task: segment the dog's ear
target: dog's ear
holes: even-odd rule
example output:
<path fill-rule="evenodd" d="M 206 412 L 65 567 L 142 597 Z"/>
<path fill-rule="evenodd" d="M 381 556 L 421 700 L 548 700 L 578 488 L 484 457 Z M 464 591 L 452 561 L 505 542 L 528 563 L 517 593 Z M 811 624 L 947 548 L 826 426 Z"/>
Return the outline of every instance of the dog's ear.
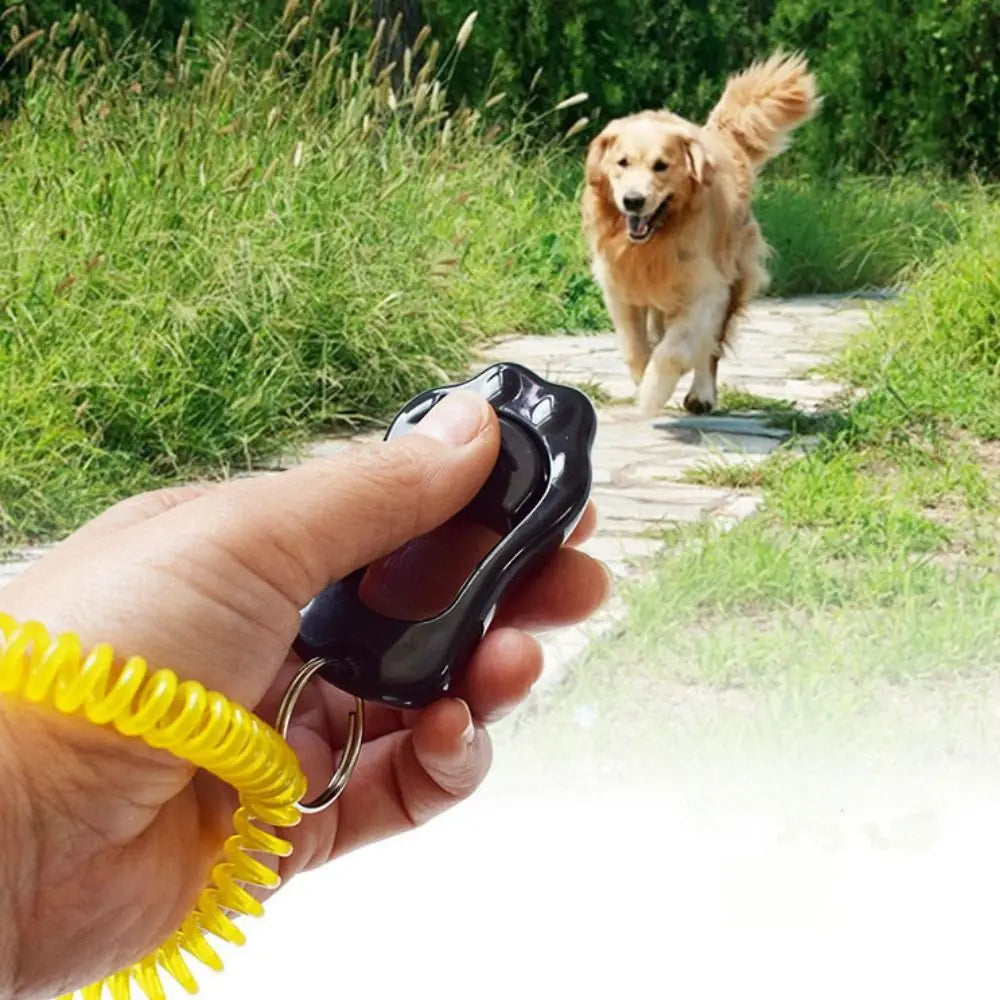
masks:
<path fill-rule="evenodd" d="M 588 148 L 585 169 L 586 179 L 589 184 L 599 184 L 603 176 L 602 162 L 610 146 L 618 136 L 617 122 L 610 122 L 601 133 L 592 140 Z"/>
<path fill-rule="evenodd" d="M 715 173 L 716 164 L 714 159 L 697 137 L 690 136 L 685 139 L 685 152 L 688 171 L 699 186 L 710 186 Z"/>

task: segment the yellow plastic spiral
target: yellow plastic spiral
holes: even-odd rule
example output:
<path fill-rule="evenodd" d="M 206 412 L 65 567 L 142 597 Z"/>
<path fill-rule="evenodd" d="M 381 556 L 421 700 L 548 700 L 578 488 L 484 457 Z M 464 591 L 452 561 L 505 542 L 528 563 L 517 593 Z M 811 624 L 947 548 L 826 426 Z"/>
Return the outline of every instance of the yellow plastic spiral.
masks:
<path fill-rule="evenodd" d="M 224 843 L 222 860 L 212 869 L 210 881 L 182 926 L 150 956 L 80 991 L 82 1000 L 99 1000 L 105 987 L 113 1000 L 129 1000 L 133 980 L 150 1000 L 165 1000 L 160 971 L 166 972 L 191 994 L 198 989 L 183 953 L 218 971 L 223 964 L 207 939 L 207 934 L 240 946 L 245 937 L 231 918 L 233 914 L 259 916 L 264 908 L 243 886 L 276 888 L 280 877 L 250 853 L 288 857 L 292 845 L 256 826 L 256 821 L 284 828 L 296 825 L 301 815 L 296 806 L 306 789 L 306 779 L 294 754 L 282 737 L 254 714 L 194 681 L 180 682 L 174 673 L 164 668 L 151 673 L 144 659 L 133 655 L 116 671 L 114 649 L 102 643 L 85 654 L 78 636 L 67 633 L 53 639 L 40 623 L 19 624 L 0 612 L 0 695 L 16 696 L 139 739 L 215 775 L 238 790 L 240 805 L 233 817 L 234 834 Z"/>

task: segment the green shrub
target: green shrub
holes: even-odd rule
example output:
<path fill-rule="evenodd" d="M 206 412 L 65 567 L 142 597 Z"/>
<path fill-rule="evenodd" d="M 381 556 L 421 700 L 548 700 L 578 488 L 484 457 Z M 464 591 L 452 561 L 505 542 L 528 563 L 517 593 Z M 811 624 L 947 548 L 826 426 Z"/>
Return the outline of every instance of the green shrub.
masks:
<path fill-rule="evenodd" d="M 805 164 L 811 172 L 829 172 L 845 167 L 865 173 L 897 171 L 900 167 L 989 175 L 1000 172 L 1000 0 L 843 0 L 835 5 L 812 0 L 582 0 L 569 6 L 546 0 L 495 0 L 479 9 L 477 27 L 460 62 L 449 71 L 451 97 L 476 104 L 502 90 L 512 115 L 526 103 L 544 115 L 541 125 L 550 134 L 565 129 L 573 118 L 547 113 L 559 100 L 578 91 L 590 94 L 590 114 L 601 120 L 645 106 L 669 106 L 686 116 L 701 119 L 719 94 L 727 75 L 778 47 L 803 49 L 817 71 L 827 100 L 818 120 L 800 133 L 792 153 L 775 168 L 780 172 Z M 185 18 L 192 20 L 195 35 L 221 35 L 236 16 L 266 37 L 285 14 L 288 21 L 309 14 L 313 23 L 329 29 L 348 20 L 351 0 L 288 0 L 186 0 L 141 4 L 133 0 L 98 0 L 83 5 L 117 44 L 128 32 L 137 32 L 168 51 Z M 438 38 L 452 39 L 474 6 L 469 0 L 408 0 L 407 7 L 423 13 Z M 75 5 L 63 0 L 33 0 L 7 21 L 17 28 L 17 42 L 31 27 L 69 20 Z M 402 3 L 383 0 L 354 6 L 359 25 L 368 28 L 377 13 L 401 9 Z M 31 58 L 24 55 L 5 71 L 28 72 Z M 257 39 L 253 46 L 269 59 L 271 51 Z M 361 34 L 354 41 L 362 49 L 368 42 Z"/>
<path fill-rule="evenodd" d="M 28 0 L 21 6 L 23 11 L 22 19 L 27 25 L 48 27 L 57 21 L 68 22 L 79 9 L 86 11 L 109 37 L 113 44 L 120 42 L 129 34 L 136 33 L 153 42 L 170 42 L 177 36 L 185 20 L 197 17 L 198 0 L 152 0 L 148 3 L 137 0 L 88 0 L 82 3 L 59 0 Z"/>
<path fill-rule="evenodd" d="M 696 117 L 705 113 L 717 97 L 717 82 L 733 69 L 754 57 L 764 44 L 766 14 L 772 3 L 736 2 L 729 0 L 693 4 L 682 0 L 583 0 L 567 10 L 561 5 L 540 0 L 499 0 L 481 8 L 475 34 L 454 80 L 461 93 L 482 94 L 494 75 L 493 89 L 509 89 L 515 102 L 532 97 L 540 109 L 548 108 L 572 93 L 586 91 L 599 114 L 614 115 L 632 110 L 637 104 L 668 104 Z M 469 10 L 469 3 L 441 0 L 426 5 L 429 20 L 442 32 L 454 30 Z"/>
<path fill-rule="evenodd" d="M 996 139 L 1000 121 L 1000 3 L 995 0 L 844 0 L 832 6 L 808 0 L 778 0 L 769 29 L 771 42 L 806 50 L 820 76 L 827 103 L 818 121 L 802 133 L 801 141 L 811 163 L 821 167 L 844 166 L 867 172 L 925 167 L 957 173 L 973 171 L 994 175 L 1000 168 L 1000 151 Z"/>
<path fill-rule="evenodd" d="M 514 105 L 532 96 L 543 109 L 570 93 L 588 91 L 594 114 L 602 120 L 646 106 L 667 106 L 699 121 L 718 97 L 727 75 L 778 47 L 804 50 L 817 73 L 826 101 L 819 118 L 798 134 L 792 152 L 775 167 L 780 173 L 804 164 L 811 172 L 832 172 L 845 167 L 868 174 L 916 167 L 953 174 L 1000 172 L 1000 2 L 993 0 L 844 0 L 833 5 L 812 0 L 701 0 L 697 3 L 611 0 L 589 0 L 566 7 L 544 0 L 497 0 L 481 11 L 476 36 L 455 78 L 459 93 L 482 94 L 488 86 L 506 91 Z M 456 30 L 469 5 L 442 0 L 424 5 L 429 18 L 444 35 Z"/>

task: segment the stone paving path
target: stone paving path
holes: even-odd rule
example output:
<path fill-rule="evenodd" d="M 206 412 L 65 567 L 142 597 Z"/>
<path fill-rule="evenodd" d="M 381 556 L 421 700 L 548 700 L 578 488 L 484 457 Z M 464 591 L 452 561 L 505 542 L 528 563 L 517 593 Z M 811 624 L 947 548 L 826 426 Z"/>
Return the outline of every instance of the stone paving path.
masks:
<path fill-rule="evenodd" d="M 687 387 L 684 379 L 668 411 L 657 421 L 642 420 L 633 405 L 633 386 L 618 351 L 613 334 L 589 337 L 573 336 L 519 337 L 494 343 L 477 361 L 477 366 L 504 359 L 521 362 L 544 377 L 579 385 L 600 400 L 598 430 L 593 455 L 595 468 L 593 497 L 601 518 L 598 533 L 585 549 L 605 562 L 619 580 L 632 579 L 661 547 L 662 529 L 674 523 L 706 519 L 725 527 L 754 512 L 759 498 L 741 491 L 700 486 L 683 480 L 688 471 L 707 462 L 757 461 L 781 444 L 784 434 L 751 417 L 689 417 L 680 415 L 680 404 Z M 791 403 L 804 412 L 812 412 L 842 389 L 808 372 L 831 355 L 846 334 L 867 322 L 867 307 L 862 301 L 840 298 L 806 298 L 791 300 L 762 300 L 753 305 L 735 340 L 732 356 L 719 365 L 721 386 Z M 583 626 L 545 636 L 547 669 L 539 691 L 559 681 L 567 665 L 598 634 L 613 624 L 622 608 L 614 600 L 602 614 Z M 0 586 L 45 551 L 43 547 L 20 552 L 14 560 L 0 566 Z M 350 441 L 380 438 L 378 431 L 349 438 L 332 438 L 316 443 L 310 455 L 331 454 Z"/>

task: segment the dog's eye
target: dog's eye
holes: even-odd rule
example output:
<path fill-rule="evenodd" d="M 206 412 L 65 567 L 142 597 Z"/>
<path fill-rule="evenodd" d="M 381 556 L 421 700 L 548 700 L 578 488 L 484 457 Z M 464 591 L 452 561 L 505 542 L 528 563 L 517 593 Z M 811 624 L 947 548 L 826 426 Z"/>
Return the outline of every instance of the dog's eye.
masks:
<path fill-rule="evenodd" d="M 626 168 L 628 165 L 628 159 L 624 157 L 618 160 L 618 167 Z"/>
<path fill-rule="evenodd" d="M 654 162 L 653 169 L 656 172 L 665 172 L 668 168 L 668 164 L 664 161 L 659 159 Z"/>

